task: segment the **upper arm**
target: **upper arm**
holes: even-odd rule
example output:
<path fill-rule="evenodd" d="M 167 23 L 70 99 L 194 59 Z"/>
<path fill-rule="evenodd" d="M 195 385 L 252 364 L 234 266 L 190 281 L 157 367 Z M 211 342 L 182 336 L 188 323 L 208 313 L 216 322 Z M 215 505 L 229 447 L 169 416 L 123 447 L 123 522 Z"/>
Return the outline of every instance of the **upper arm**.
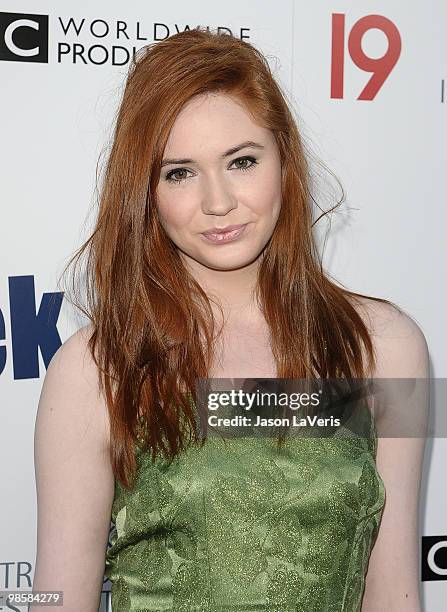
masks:
<path fill-rule="evenodd" d="M 386 437 L 386 433 L 378 439 L 376 462 L 378 471 L 385 484 L 386 498 L 378 535 L 371 553 L 366 581 L 362 612 L 374 612 L 379 609 L 391 609 L 396 612 L 420 612 L 419 579 L 419 494 L 425 441 L 424 437 Z M 429 375 L 429 354 L 426 340 L 422 331 L 413 319 L 404 313 L 397 312 L 385 305 L 373 306 L 372 316 L 377 362 L 374 378 L 402 378 L 427 379 Z M 415 408 L 421 412 L 415 416 L 423 422 L 427 420 L 428 406 L 424 400 Z"/>
<path fill-rule="evenodd" d="M 63 590 L 64 610 L 73 611 L 97 612 L 101 593 L 114 490 L 114 478 L 108 453 L 109 445 L 109 429 L 106 405 L 98 390 L 97 370 L 87 347 L 87 328 L 82 328 L 68 339 L 53 356 L 45 376 L 38 407 L 34 435 L 34 452 L 37 495 L 37 551 L 33 590 Z"/>

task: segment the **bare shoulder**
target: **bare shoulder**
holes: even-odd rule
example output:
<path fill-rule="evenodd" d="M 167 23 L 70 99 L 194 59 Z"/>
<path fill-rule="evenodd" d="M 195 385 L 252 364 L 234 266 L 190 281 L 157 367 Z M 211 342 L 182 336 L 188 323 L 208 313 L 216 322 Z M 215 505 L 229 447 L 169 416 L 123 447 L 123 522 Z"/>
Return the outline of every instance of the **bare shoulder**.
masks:
<path fill-rule="evenodd" d="M 59 374 L 76 378 L 77 376 L 85 380 L 86 383 L 95 384 L 96 368 L 88 347 L 88 342 L 92 332 L 92 326 L 90 324 L 81 328 L 71 335 L 59 348 L 54 354 L 49 366 L 48 371 L 53 370 L 57 370 Z"/>
<path fill-rule="evenodd" d="M 93 359 L 88 346 L 88 342 L 92 332 L 92 326 L 89 324 L 79 329 L 66 340 L 53 355 L 45 376 L 38 408 L 38 416 L 41 421 L 44 417 L 43 413 L 47 413 L 57 419 L 64 419 L 70 422 L 75 429 L 77 422 L 80 427 L 92 427 L 98 437 L 99 446 L 105 449 L 109 443 L 109 422 L 106 404 L 99 390 L 99 384 L 98 369 Z"/>
<path fill-rule="evenodd" d="M 389 304 L 364 297 L 357 297 L 353 303 L 366 325 L 371 335 L 376 356 L 376 368 L 374 376 L 378 378 L 422 378 L 428 376 L 428 362 L 429 356 L 427 340 L 419 323 L 408 313 Z"/>

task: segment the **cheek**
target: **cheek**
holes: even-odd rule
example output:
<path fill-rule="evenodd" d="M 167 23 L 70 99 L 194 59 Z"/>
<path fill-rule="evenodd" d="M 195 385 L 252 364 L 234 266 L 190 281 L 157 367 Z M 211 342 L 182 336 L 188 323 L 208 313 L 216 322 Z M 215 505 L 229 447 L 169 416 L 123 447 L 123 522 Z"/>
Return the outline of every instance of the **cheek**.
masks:
<path fill-rule="evenodd" d="M 169 195 L 164 194 L 158 197 L 158 212 L 161 224 L 169 232 L 175 232 L 179 231 L 190 223 L 193 215 L 192 206 L 188 204 L 188 200 L 186 196 L 180 197 L 176 195 L 169 194 Z"/>
<path fill-rule="evenodd" d="M 256 198 L 252 200 L 258 211 L 264 215 L 269 216 L 276 220 L 281 206 L 281 172 L 272 167 L 272 171 L 264 176 L 262 181 L 257 184 L 256 194 Z"/>

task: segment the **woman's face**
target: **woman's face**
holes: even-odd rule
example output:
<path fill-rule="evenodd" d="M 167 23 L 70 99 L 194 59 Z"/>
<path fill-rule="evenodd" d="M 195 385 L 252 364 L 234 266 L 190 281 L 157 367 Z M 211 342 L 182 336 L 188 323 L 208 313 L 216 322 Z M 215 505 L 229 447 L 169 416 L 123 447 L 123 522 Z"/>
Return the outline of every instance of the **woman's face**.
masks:
<path fill-rule="evenodd" d="M 164 153 L 160 178 L 157 188 L 158 210 L 160 221 L 166 232 L 187 261 L 191 259 L 211 269 L 222 270 L 237 269 L 248 265 L 258 258 L 271 236 L 278 218 L 281 205 L 281 168 L 279 152 L 273 133 L 253 122 L 242 106 L 226 94 L 202 94 L 189 101 L 180 112 L 171 130 Z M 204 236 L 202 232 L 234 225 L 245 225 L 241 234 L 232 241 L 215 241 Z"/>

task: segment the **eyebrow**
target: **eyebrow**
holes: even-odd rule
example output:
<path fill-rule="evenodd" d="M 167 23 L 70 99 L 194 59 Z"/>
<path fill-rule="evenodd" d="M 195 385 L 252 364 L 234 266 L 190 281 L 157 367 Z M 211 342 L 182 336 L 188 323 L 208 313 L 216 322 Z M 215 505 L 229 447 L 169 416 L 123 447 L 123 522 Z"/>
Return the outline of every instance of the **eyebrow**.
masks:
<path fill-rule="evenodd" d="M 236 153 L 240 150 L 246 148 L 265 149 L 264 145 L 262 145 L 253 141 L 246 141 L 236 146 L 232 147 L 221 155 L 220 158 L 223 159 L 232 155 Z M 171 164 L 177 164 L 198 163 L 193 160 L 184 158 L 186 159 L 163 159 L 161 167 Z"/>

